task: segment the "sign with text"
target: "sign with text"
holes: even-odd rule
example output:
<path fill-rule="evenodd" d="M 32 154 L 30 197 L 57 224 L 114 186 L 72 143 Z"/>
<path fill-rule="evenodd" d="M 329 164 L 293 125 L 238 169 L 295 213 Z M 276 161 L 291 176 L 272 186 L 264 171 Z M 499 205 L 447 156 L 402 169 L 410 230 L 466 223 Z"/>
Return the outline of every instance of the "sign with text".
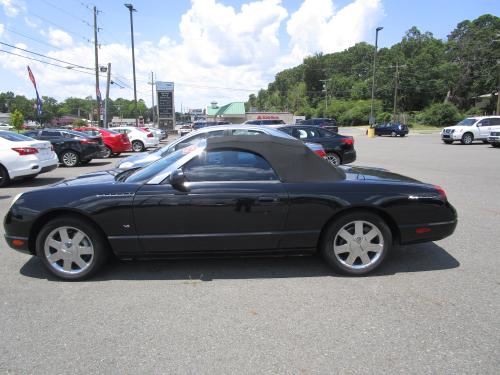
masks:
<path fill-rule="evenodd" d="M 174 93 L 174 82 L 168 82 L 156 81 L 157 102 L 158 122 L 160 128 L 165 128 L 169 130 L 173 130 L 175 123 Z"/>
<path fill-rule="evenodd" d="M 156 90 L 159 91 L 174 91 L 174 83 L 172 82 L 170 82 L 156 81 Z"/>

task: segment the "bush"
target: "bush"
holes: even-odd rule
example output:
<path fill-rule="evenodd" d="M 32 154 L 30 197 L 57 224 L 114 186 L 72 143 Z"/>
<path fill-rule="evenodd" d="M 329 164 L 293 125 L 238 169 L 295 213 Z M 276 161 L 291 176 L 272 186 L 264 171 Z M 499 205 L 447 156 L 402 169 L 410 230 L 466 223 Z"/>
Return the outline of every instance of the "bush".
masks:
<path fill-rule="evenodd" d="M 75 119 L 74 121 L 73 119 L 72 125 L 75 127 L 85 127 L 87 124 L 85 120 L 81 119 Z"/>
<path fill-rule="evenodd" d="M 453 104 L 449 103 L 436 103 L 431 105 L 425 109 L 421 113 L 417 115 L 417 120 L 423 123 L 436 126 L 443 126 L 452 125 L 458 122 L 462 116 L 460 114 L 457 108 Z"/>
<path fill-rule="evenodd" d="M 16 109 L 11 115 L 11 124 L 18 132 L 23 129 L 22 128 L 24 121 L 24 117 L 23 115 L 20 111 Z"/>
<path fill-rule="evenodd" d="M 340 125 L 352 126 L 368 124 L 371 108 L 371 100 L 333 100 L 326 112 L 326 116 L 335 118 Z M 381 111 L 382 105 L 381 100 L 376 100 L 374 103 L 374 112 L 375 114 Z"/>

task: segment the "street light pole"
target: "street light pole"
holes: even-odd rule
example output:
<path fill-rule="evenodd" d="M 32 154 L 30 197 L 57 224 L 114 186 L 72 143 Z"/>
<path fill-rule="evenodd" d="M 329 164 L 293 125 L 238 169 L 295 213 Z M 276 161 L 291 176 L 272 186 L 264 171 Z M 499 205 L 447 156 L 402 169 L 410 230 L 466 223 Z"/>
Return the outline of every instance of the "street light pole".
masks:
<path fill-rule="evenodd" d="M 133 76 L 134 96 L 134 111 L 135 121 L 136 127 L 138 127 L 137 106 L 137 100 L 136 83 L 135 62 L 134 40 L 133 21 L 133 17 L 132 13 L 137 11 L 133 6 L 132 4 L 123 4 L 129 9 L 130 15 L 131 35 L 132 57 Z"/>
<path fill-rule="evenodd" d="M 375 48 L 373 62 L 372 83 L 371 104 L 370 117 L 369 121 L 370 123 L 370 127 L 373 127 L 375 123 L 374 116 L 374 106 L 375 84 L 375 79 L 376 61 L 378 45 L 378 35 L 379 31 L 383 29 L 383 27 L 377 27 L 376 29 Z"/>

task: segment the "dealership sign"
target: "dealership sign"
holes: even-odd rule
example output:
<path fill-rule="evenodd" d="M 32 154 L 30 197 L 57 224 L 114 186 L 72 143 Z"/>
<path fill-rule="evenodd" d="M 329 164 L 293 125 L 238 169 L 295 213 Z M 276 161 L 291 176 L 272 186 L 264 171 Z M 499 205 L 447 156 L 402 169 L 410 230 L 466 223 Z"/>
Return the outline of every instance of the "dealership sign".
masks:
<path fill-rule="evenodd" d="M 174 96 L 174 82 L 168 82 L 156 81 L 157 103 L 157 108 L 159 123 L 160 128 L 166 128 L 172 130 L 174 126 L 175 119 Z"/>

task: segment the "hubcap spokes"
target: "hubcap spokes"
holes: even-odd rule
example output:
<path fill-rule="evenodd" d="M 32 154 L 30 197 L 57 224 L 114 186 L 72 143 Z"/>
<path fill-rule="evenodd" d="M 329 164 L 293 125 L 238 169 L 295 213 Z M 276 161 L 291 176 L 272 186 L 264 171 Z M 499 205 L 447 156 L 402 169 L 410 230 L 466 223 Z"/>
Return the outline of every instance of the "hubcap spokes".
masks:
<path fill-rule="evenodd" d="M 77 274 L 82 272 L 89 267 L 93 260 L 94 256 L 94 249 L 89 237 L 85 233 L 78 229 L 71 227 L 60 227 L 53 230 L 46 238 L 44 246 L 44 253 L 51 267 L 61 272 L 68 274 Z"/>
<path fill-rule="evenodd" d="M 72 165 L 76 164 L 76 155 L 75 155 L 71 153 L 69 154 L 65 154 L 63 158 L 64 161 L 66 165 Z"/>
<path fill-rule="evenodd" d="M 381 231 L 374 224 L 364 221 L 353 221 L 343 226 L 336 235 L 334 239 L 333 246 L 334 253 L 337 259 L 345 266 L 352 269 L 364 269 L 375 263 L 381 256 L 384 246 L 384 241 Z"/>
<path fill-rule="evenodd" d="M 335 156 L 331 155 L 327 155 L 326 159 L 332 164 L 334 165 L 338 165 L 339 164 L 338 160 Z"/>

